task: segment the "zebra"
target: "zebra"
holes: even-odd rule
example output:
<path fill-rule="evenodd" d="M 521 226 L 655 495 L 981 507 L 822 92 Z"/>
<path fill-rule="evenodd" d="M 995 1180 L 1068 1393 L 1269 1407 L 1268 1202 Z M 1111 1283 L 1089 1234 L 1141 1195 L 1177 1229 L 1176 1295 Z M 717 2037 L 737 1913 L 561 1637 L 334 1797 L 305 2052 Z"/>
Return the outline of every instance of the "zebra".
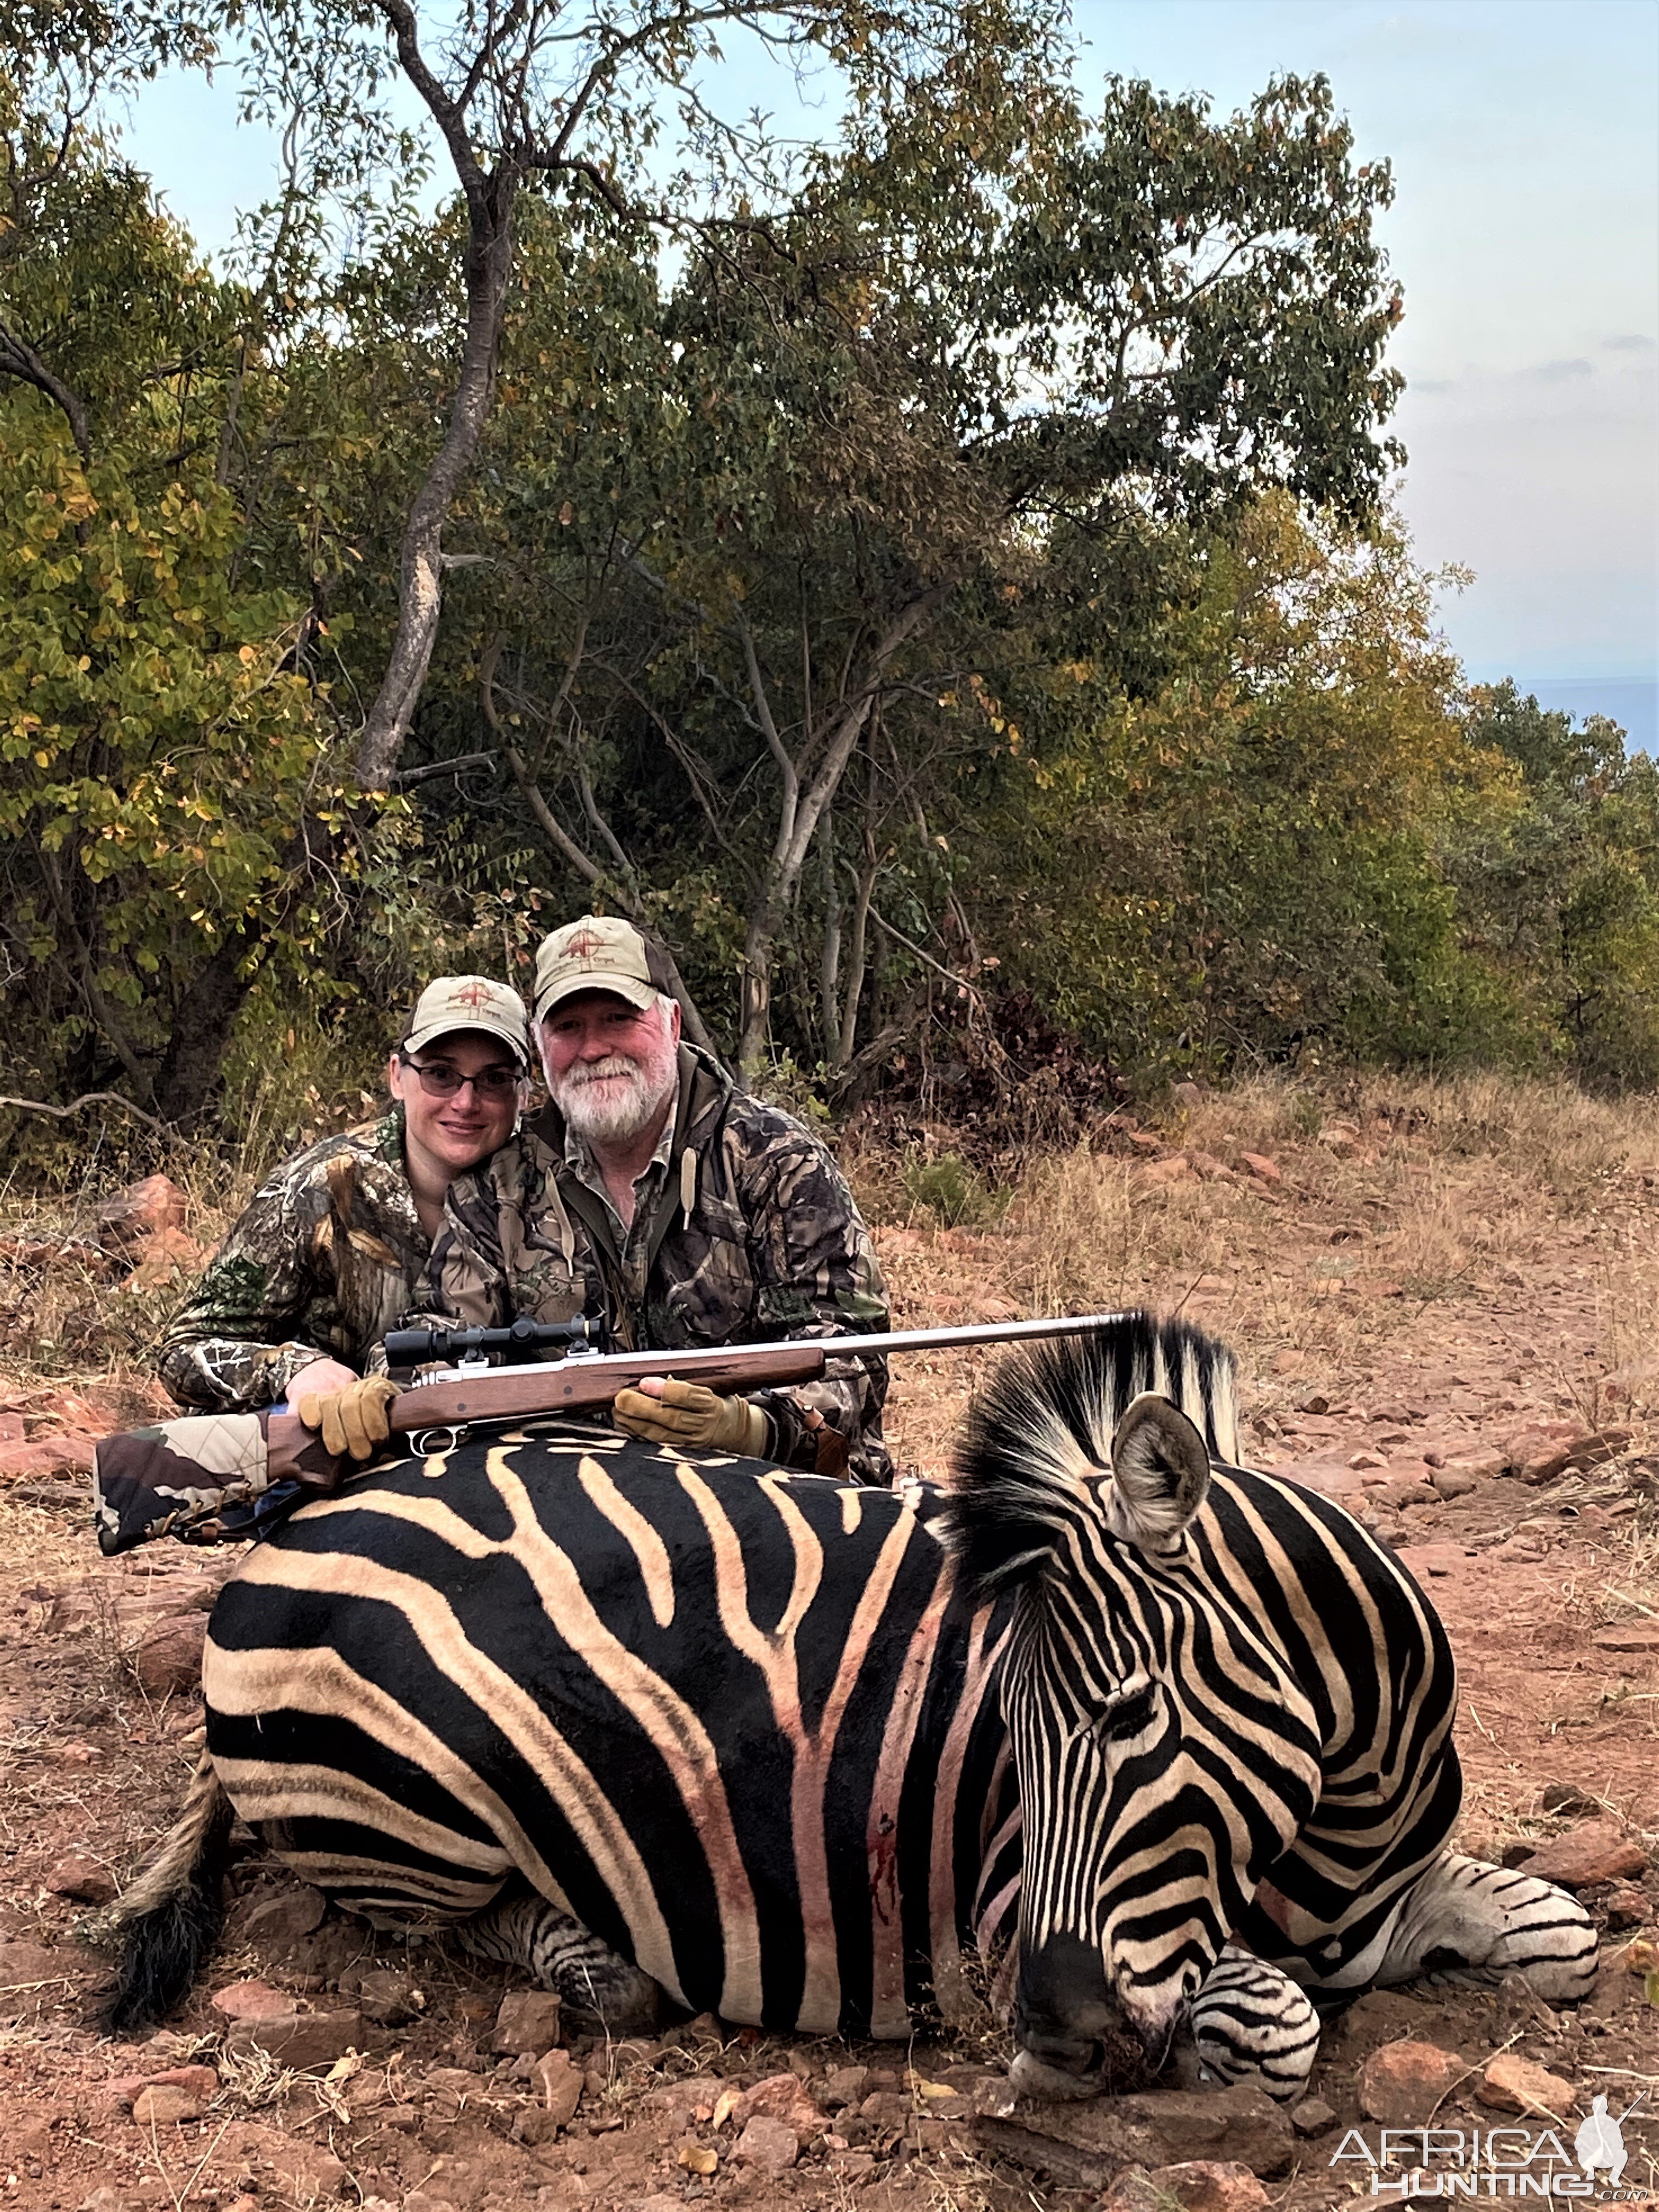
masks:
<path fill-rule="evenodd" d="M 1134 2053 L 1188 2080 L 1256 2082 L 1283 2100 L 1301 2094 L 1317 2049 L 1320 2006 L 1415 1977 L 1487 1982 L 1518 1970 L 1552 2003 L 1585 1996 L 1595 1972 L 1595 1934 L 1577 1902 L 1541 1881 L 1449 1852 L 1462 1787 L 1451 1734 L 1455 1677 L 1443 1630 L 1404 1565 L 1333 1501 L 1239 1463 L 1232 1356 L 1193 1326 L 1137 1313 L 998 1364 L 968 1418 L 951 1484 L 880 1490 L 550 1421 L 385 1463 L 295 1515 L 245 1559 L 215 1608 L 204 1666 L 208 1745 L 178 1825 L 120 1905 L 126 1943 L 109 2022 L 128 2031 L 180 1999 L 210 1945 L 232 1807 L 307 1881 L 380 1926 L 450 1928 L 474 1954 L 510 1961 L 558 1991 L 577 2024 L 632 2033 L 677 2007 L 775 2030 L 903 2038 L 923 2008 L 951 2024 L 973 2017 L 981 1984 L 1014 2035 L 1014 2087 L 1048 2097 L 1091 2095 Z"/>

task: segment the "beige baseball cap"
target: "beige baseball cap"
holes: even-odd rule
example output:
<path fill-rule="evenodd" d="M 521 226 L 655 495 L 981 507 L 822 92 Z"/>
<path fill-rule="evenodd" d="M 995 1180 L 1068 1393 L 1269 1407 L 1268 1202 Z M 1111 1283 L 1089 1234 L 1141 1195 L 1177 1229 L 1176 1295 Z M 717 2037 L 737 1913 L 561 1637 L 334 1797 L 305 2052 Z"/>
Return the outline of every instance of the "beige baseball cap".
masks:
<path fill-rule="evenodd" d="M 401 1049 L 413 1052 L 444 1036 L 468 1030 L 481 1031 L 503 1041 L 523 1066 L 529 1063 L 527 1011 L 520 996 L 510 988 L 483 976 L 462 975 L 435 978 L 419 996 Z"/>
<path fill-rule="evenodd" d="M 659 953 L 631 923 L 619 917 L 586 915 L 555 931 L 543 941 L 538 955 L 535 992 L 536 1020 L 539 1023 L 562 1001 L 582 991 L 608 991 L 642 1011 L 668 988 L 665 966 Z"/>

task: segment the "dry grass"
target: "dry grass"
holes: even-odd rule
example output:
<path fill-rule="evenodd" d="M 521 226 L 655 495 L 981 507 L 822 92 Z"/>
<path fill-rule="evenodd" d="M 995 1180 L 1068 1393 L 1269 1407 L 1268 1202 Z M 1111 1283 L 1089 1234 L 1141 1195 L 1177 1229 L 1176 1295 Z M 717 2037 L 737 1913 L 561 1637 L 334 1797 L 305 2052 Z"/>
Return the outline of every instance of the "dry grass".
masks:
<path fill-rule="evenodd" d="M 988 1194 L 977 1224 L 945 1226 L 927 1197 L 962 1187 L 946 1173 L 921 1178 L 914 1158 L 858 1150 L 848 1166 L 877 1235 L 902 1323 L 1148 1306 L 1197 1319 L 1233 1344 L 1249 1406 L 1271 1413 L 1316 1392 L 1352 1398 L 1413 1346 L 1414 1356 L 1482 1314 L 1517 1363 L 1536 1363 L 1558 1409 L 1596 1427 L 1659 1419 L 1659 1261 L 1650 1224 L 1659 1175 L 1659 1103 L 1601 1103 L 1562 1085 L 1472 1077 L 1443 1083 L 1377 1075 L 1328 1091 L 1257 1079 L 1168 1111 L 1153 1124 L 1165 1150 L 1198 1158 L 1202 1172 L 1170 1183 L 1148 1181 L 1122 1140 L 1033 1159 L 1013 1189 Z M 939 1408 L 970 1390 L 978 1364 L 966 1352 L 896 1375 L 890 1431 L 905 1462 L 941 1468 L 954 1423 Z M 1595 1299 L 1594 1342 L 1571 1358 L 1534 1345 L 1524 1310 L 1528 1299 Z M 1246 1152 L 1276 1161 L 1283 1181 L 1269 1193 L 1241 1169 Z"/>

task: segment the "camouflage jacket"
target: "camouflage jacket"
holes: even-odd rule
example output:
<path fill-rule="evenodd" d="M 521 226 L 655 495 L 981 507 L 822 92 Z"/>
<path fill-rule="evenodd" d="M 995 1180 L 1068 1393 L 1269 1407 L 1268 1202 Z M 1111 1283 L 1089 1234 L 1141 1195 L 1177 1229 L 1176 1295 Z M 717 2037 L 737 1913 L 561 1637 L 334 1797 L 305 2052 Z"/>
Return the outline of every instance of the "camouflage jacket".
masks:
<path fill-rule="evenodd" d="M 546 1320 L 603 1315 L 617 1348 L 676 1349 L 884 1329 L 890 1325 L 884 1289 L 871 1240 L 844 1179 L 823 1143 L 793 1119 L 738 1090 L 702 1056 L 682 1046 L 677 1109 L 656 1158 L 637 1186 L 634 1224 L 624 1233 L 597 1167 L 550 1103 L 517 1140 L 450 1188 L 448 1224 L 434 1257 L 447 1279 L 470 1280 L 499 1324 L 523 1314 Z M 880 1429 L 888 1379 L 884 1360 L 832 1359 L 822 1382 L 755 1396 L 772 1425 L 772 1456 L 785 1464 L 813 1466 L 817 1455 L 809 1409 L 841 1433 L 855 1476 L 884 1482 L 892 1476 Z"/>
<path fill-rule="evenodd" d="M 323 1355 L 361 1371 L 377 1364 L 376 1351 L 386 1331 L 409 1318 L 438 1313 L 471 1322 L 490 1318 L 494 1308 L 475 1303 L 479 1290 L 469 1275 L 447 1273 L 420 1221 L 404 1167 L 402 1109 L 395 1107 L 383 1120 L 324 1139 L 277 1169 L 259 1188 L 168 1328 L 159 1363 L 161 1379 L 179 1404 L 210 1412 L 252 1411 L 283 1399 L 300 1369 Z M 452 1255 L 457 1249 L 445 1231 L 438 1243 Z"/>

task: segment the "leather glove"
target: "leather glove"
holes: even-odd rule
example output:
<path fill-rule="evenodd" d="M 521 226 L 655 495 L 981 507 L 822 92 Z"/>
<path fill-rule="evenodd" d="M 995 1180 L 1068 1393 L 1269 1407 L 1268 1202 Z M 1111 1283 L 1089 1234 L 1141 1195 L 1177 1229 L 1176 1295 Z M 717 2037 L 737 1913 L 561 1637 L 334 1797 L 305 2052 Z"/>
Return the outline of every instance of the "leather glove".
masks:
<path fill-rule="evenodd" d="M 389 1437 L 389 1407 L 399 1393 L 397 1386 L 386 1376 L 373 1376 L 359 1380 L 347 1389 L 328 1395 L 313 1394 L 299 1397 L 295 1410 L 307 1429 L 319 1430 L 325 1448 L 332 1454 L 349 1453 L 353 1461 L 366 1462 Z"/>
<path fill-rule="evenodd" d="M 703 1385 L 672 1378 L 650 1378 L 640 1389 L 620 1391 L 614 1403 L 614 1421 L 627 1433 L 649 1441 L 727 1451 L 747 1456 L 765 1456 L 769 1443 L 769 1425 L 763 1411 L 741 1397 L 723 1397 Z"/>

